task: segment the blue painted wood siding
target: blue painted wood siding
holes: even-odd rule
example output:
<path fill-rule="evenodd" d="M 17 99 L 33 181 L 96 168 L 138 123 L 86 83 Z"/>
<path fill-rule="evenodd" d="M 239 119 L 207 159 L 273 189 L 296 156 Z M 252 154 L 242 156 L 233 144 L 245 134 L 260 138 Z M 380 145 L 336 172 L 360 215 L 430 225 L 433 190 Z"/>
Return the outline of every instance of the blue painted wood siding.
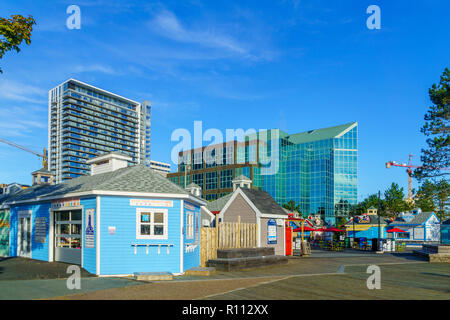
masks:
<path fill-rule="evenodd" d="M 11 222 L 10 251 L 10 256 L 17 256 L 17 248 L 18 244 L 17 240 L 18 230 L 18 212 L 31 210 L 31 221 L 32 225 L 31 244 L 31 258 L 36 260 L 49 261 L 49 234 L 50 214 L 51 202 L 46 202 L 44 203 L 33 204 L 27 205 L 13 206 L 11 209 Z M 37 217 L 46 217 L 46 232 L 45 243 L 35 242 L 35 221 Z"/>
<path fill-rule="evenodd" d="M 136 208 L 156 208 L 152 207 L 130 206 L 130 197 L 106 196 L 101 196 L 100 213 L 100 275 L 107 275 L 132 274 L 135 272 L 163 272 L 180 273 L 180 219 L 181 201 L 169 199 L 145 199 L 152 200 L 173 200 L 173 207 L 163 208 L 168 210 L 168 240 L 152 240 L 136 239 Z M 150 247 L 148 255 L 145 247 L 138 247 L 135 255 L 132 244 L 172 244 L 168 254 L 166 247 L 161 247 L 159 255 L 157 247 Z M 109 234 L 108 227 L 116 227 L 115 234 Z"/>

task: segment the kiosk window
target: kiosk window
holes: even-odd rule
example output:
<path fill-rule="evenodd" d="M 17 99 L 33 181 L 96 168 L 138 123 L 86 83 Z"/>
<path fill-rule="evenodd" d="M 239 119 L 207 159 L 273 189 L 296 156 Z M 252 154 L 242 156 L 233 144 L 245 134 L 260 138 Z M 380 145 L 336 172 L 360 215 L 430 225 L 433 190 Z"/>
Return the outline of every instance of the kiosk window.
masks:
<path fill-rule="evenodd" d="M 55 243 L 56 247 L 61 248 L 68 248 L 81 249 L 81 228 L 82 224 L 81 217 L 81 210 L 70 210 L 66 211 L 57 212 L 55 216 Z"/>
<path fill-rule="evenodd" d="M 168 222 L 167 215 L 167 210 L 153 209 L 137 208 L 137 212 L 136 239 L 167 239 L 168 234 L 167 231 Z"/>
<path fill-rule="evenodd" d="M 186 215 L 187 219 L 186 224 L 186 238 L 189 239 L 193 239 L 194 237 L 194 215 L 192 212 L 188 212 Z"/>

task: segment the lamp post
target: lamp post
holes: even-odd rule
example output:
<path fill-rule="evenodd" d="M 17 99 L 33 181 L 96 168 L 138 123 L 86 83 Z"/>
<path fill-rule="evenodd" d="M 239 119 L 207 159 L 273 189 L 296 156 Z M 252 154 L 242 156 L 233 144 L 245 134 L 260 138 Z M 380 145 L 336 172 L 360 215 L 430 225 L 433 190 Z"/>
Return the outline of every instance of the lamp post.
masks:
<path fill-rule="evenodd" d="M 353 249 L 355 246 L 355 239 L 356 241 L 355 234 L 355 210 L 353 213 L 353 220 L 352 218 L 353 226 Z"/>
<path fill-rule="evenodd" d="M 378 236 L 377 247 L 377 251 L 380 251 L 380 238 L 381 234 L 380 219 L 381 201 L 380 195 L 381 197 L 381 193 L 379 190 L 378 195 L 378 208 L 377 212 L 378 222 Z"/>
<path fill-rule="evenodd" d="M 185 175 L 184 179 L 185 177 L 184 181 L 185 179 L 184 187 L 186 190 L 187 178 L 187 170 L 190 170 L 190 166 L 189 164 L 185 164 L 184 171 L 185 171 Z"/>

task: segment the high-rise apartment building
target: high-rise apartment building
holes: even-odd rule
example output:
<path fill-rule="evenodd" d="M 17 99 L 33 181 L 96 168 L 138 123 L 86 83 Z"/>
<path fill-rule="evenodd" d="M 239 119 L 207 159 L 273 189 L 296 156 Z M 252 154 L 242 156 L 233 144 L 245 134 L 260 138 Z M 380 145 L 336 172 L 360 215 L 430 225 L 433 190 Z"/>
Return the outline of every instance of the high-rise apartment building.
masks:
<path fill-rule="evenodd" d="M 56 183 L 90 173 L 90 166 L 86 164 L 86 160 L 93 158 L 101 154 L 114 151 L 131 157 L 130 164 L 145 164 L 150 166 L 151 112 L 151 104 L 146 101 L 140 103 L 82 82 L 74 79 L 69 79 L 49 91 L 49 138 L 48 163 L 49 169 L 54 176 Z"/>
<path fill-rule="evenodd" d="M 241 175 L 248 177 L 252 182 L 252 187 L 266 191 L 281 205 L 292 200 L 299 204 L 303 215 L 319 214 L 327 221 L 334 224 L 336 218 L 348 216 L 351 204 L 357 204 L 357 182 L 358 124 L 356 122 L 328 128 L 313 130 L 292 135 L 277 129 L 270 130 L 248 135 L 241 141 L 231 141 L 218 145 L 183 151 L 179 153 L 178 172 L 169 174 L 168 178 L 183 187 L 193 182 L 201 187 L 203 197 L 208 200 L 213 200 L 232 192 L 232 179 Z"/>

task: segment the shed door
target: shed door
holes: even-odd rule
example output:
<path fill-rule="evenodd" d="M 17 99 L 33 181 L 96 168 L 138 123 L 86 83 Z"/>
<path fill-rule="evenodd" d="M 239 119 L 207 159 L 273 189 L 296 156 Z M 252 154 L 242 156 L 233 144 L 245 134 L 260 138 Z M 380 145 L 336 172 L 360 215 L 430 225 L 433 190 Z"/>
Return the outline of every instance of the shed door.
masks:
<path fill-rule="evenodd" d="M 285 248 L 285 255 L 289 256 L 293 254 L 293 238 L 292 240 L 293 235 L 293 231 L 292 227 L 288 226 L 290 227 L 285 227 L 285 243 L 286 241 Z"/>
<path fill-rule="evenodd" d="M 23 217 L 19 217 L 18 234 L 18 256 L 31 258 L 31 215 L 29 216 Z"/>
<path fill-rule="evenodd" d="M 66 211 L 61 211 L 55 212 L 54 222 L 55 238 L 55 261 L 65 262 L 73 264 L 81 264 L 81 250 L 82 242 L 81 238 L 82 222 L 82 210 L 68 210 Z"/>

